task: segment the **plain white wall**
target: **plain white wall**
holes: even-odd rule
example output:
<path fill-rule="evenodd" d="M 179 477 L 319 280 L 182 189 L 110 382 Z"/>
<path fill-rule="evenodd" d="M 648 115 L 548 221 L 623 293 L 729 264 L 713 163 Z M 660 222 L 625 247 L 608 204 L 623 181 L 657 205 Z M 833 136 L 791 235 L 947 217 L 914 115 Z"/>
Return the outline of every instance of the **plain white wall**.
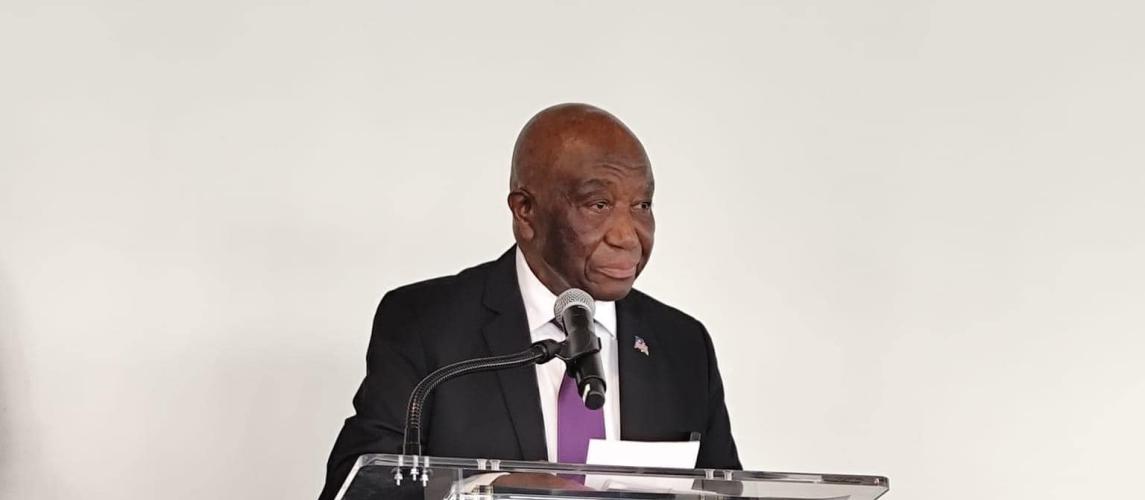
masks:
<path fill-rule="evenodd" d="M 643 138 L 655 165 L 659 230 L 653 259 L 638 287 L 705 320 L 716 341 L 744 464 L 754 469 L 884 474 L 892 477 L 891 499 L 1132 497 L 1145 438 L 1145 258 L 1145 39 L 1139 2 L 942 1 L 580 2 L 335 3 L 331 2 L 45 2 L 2 0 L 0 14 L 0 495 L 3 499 L 310 498 L 318 494 L 328 453 L 359 381 L 374 307 L 384 290 L 493 259 L 512 242 L 504 198 L 511 147 L 518 129 L 536 110 L 561 101 L 588 101 L 615 112 Z"/>

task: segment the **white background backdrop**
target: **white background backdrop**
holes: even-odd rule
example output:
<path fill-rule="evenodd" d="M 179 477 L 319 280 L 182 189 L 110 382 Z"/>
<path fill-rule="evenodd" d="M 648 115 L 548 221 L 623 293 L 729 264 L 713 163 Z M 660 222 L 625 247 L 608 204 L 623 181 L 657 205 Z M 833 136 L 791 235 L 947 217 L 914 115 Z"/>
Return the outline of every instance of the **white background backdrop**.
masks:
<path fill-rule="evenodd" d="M 744 464 L 757 469 L 883 474 L 892 477 L 891 499 L 1136 497 L 1145 422 L 1145 145 L 1145 39 L 1139 2 L 941 1 L 775 1 L 671 5 L 661 2 L 492 2 L 395 4 L 311 2 L 84 2 L 73 6 L 2 0 L 0 14 L 0 497 L 6 499 L 313 498 L 321 486 L 325 460 L 360 379 L 373 310 L 384 290 L 496 258 L 512 241 L 505 201 L 509 158 L 517 130 L 535 111 L 560 101 L 590 101 L 619 115 L 643 138 L 657 176 L 657 246 L 640 288 L 705 320 L 716 342 Z"/>

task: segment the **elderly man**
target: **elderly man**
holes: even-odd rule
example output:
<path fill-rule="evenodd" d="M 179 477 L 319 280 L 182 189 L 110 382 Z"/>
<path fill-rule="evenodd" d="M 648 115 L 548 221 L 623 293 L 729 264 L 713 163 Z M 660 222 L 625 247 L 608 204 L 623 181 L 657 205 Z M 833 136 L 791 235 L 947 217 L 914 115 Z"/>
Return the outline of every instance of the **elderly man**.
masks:
<path fill-rule="evenodd" d="M 584 463 L 589 438 L 679 442 L 698 432 L 702 438 L 696 466 L 708 468 L 740 468 L 711 339 L 701 322 L 632 288 L 651 255 L 655 225 L 652 208 L 654 184 L 650 163 L 641 143 L 627 127 L 608 112 L 583 104 L 562 104 L 539 112 L 521 131 L 514 150 L 508 202 L 516 245 L 496 260 L 448 276 L 401 287 L 386 294 L 379 306 L 367 355 L 367 374 L 353 402 L 357 413 L 346 421 L 332 452 L 322 499 L 333 498 L 359 454 L 400 452 L 406 403 L 415 383 L 435 369 L 460 360 L 522 351 L 535 341 L 565 337 L 552 320 L 555 297 L 573 286 L 589 292 L 596 301 L 595 330 L 601 341 L 607 391 L 604 408 L 592 412 L 577 404 L 576 389 L 559 361 L 539 366 L 470 375 L 441 384 L 430 402 L 423 427 L 424 453 L 429 455 Z"/>

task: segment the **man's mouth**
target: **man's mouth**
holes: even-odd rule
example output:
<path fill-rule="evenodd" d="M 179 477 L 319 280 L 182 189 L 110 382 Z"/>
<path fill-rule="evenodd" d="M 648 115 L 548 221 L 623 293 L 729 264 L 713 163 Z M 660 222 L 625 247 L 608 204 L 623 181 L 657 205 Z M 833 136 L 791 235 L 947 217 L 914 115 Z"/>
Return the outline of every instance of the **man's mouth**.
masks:
<path fill-rule="evenodd" d="M 636 274 L 637 264 L 632 264 L 630 265 L 625 265 L 603 266 L 597 268 L 598 272 L 610 278 L 620 280 L 625 280 L 633 278 Z"/>

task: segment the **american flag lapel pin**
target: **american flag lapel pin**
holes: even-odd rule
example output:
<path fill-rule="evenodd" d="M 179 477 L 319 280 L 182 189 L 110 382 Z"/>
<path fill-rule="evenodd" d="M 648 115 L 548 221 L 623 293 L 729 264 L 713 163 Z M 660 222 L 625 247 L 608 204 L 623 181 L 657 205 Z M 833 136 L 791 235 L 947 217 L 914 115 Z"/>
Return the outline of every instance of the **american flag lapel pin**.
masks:
<path fill-rule="evenodd" d="M 642 337 L 636 336 L 634 344 L 634 349 L 640 352 L 646 356 L 649 356 L 649 349 L 647 344 Z"/>

